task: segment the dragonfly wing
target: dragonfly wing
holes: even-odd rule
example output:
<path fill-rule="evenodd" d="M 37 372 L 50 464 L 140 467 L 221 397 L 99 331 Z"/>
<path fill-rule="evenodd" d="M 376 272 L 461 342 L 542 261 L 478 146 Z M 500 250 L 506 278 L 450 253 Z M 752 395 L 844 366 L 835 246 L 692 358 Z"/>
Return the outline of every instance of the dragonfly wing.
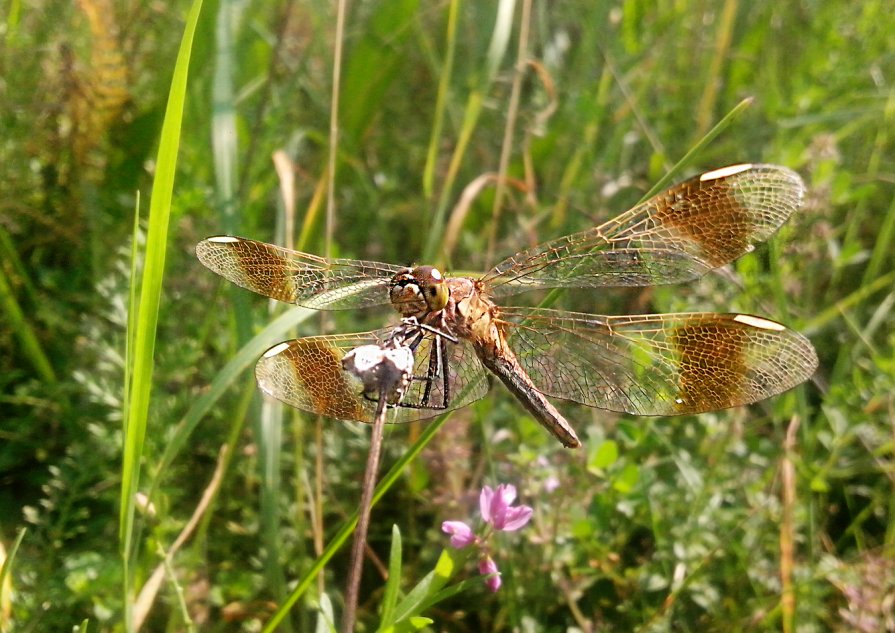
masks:
<path fill-rule="evenodd" d="M 255 371 L 258 385 L 266 394 L 299 409 L 337 419 L 372 423 L 376 409 L 376 401 L 364 397 L 361 382 L 342 369 L 342 359 L 350 350 L 363 345 L 381 345 L 393 331 L 392 327 L 371 332 L 356 334 L 306 337 L 280 343 L 267 351 L 257 363 Z M 432 377 L 430 388 L 426 391 L 426 381 L 414 379 L 408 389 L 401 406 L 391 408 L 387 422 L 407 422 L 437 416 L 446 411 L 464 406 L 480 398 L 487 392 L 488 385 L 485 371 L 469 343 L 454 344 L 445 340 L 445 357 L 448 374 L 446 399 L 443 377 Z M 414 352 L 414 376 L 425 377 L 431 366 L 430 355 L 437 345 L 433 334 L 428 333 Z"/>
<path fill-rule="evenodd" d="M 696 278 L 745 254 L 774 233 L 800 205 L 805 187 L 798 174 L 783 166 L 756 164 L 722 168 L 687 180 L 597 227 L 548 242 L 517 254 L 501 262 L 482 278 L 498 297 L 537 287 L 574 287 L 641 286 L 677 283 Z"/>
<path fill-rule="evenodd" d="M 244 288 L 274 299 L 311 308 L 332 310 L 362 307 L 389 303 L 388 285 L 392 277 L 404 268 L 375 262 L 345 259 L 328 259 L 248 239 L 228 236 L 206 238 L 197 244 L 196 253 L 200 262 L 217 274 Z"/>
<path fill-rule="evenodd" d="M 632 316 L 605 316 L 537 309 L 512 308 L 503 310 L 500 317 L 509 320 L 510 344 L 537 388 L 545 394 L 604 409 L 640 415 L 670 415 L 693 414 L 753 403 L 790 389 L 811 377 L 819 362 L 811 343 L 797 332 L 764 318 L 738 314 L 688 313 Z"/>

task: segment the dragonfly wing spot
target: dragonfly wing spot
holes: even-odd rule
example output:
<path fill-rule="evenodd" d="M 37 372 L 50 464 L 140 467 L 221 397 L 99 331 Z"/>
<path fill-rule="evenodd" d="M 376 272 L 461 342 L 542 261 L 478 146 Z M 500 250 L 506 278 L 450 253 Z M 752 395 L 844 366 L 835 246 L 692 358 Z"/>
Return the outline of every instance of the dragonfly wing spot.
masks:
<path fill-rule="evenodd" d="M 229 236 L 215 236 L 209 237 L 206 241 L 213 243 L 221 243 L 225 244 L 230 243 L 235 243 L 241 241 L 240 239 L 235 237 Z"/>
<path fill-rule="evenodd" d="M 760 329 L 776 331 L 784 331 L 786 328 L 782 325 L 773 321 L 766 319 L 749 315 L 739 314 L 734 317 L 734 321 L 735 321 Z"/>
<path fill-rule="evenodd" d="M 282 342 L 272 347 L 265 352 L 262 357 L 267 358 L 278 355 L 285 350 L 289 348 L 289 342 Z"/>
<path fill-rule="evenodd" d="M 752 169 L 753 165 L 754 164 L 749 163 L 745 164 L 741 164 L 724 167 L 702 174 L 699 179 L 702 182 L 713 180 L 726 177 Z"/>

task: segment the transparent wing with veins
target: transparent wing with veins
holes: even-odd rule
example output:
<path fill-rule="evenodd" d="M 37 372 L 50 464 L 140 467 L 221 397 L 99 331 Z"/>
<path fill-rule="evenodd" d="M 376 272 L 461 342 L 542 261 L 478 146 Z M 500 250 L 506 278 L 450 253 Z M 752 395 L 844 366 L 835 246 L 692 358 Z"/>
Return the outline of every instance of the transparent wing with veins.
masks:
<path fill-rule="evenodd" d="M 541 393 L 598 408 L 640 415 L 669 415 L 692 414 L 754 403 L 787 390 L 810 378 L 819 363 L 814 348 L 804 336 L 775 322 L 744 314 L 689 313 L 630 316 L 607 316 L 529 308 L 505 308 L 500 311 L 511 345 L 521 366 Z"/>
<path fill-rule="evenodd" d="M 562 287 L 646 286 L 677 283 L 696 278 L 752 250 L 754 244 L 765 240 L 776 231 L 799 206 L 804 192 L 804 186 L 798 174 L 782 166 L 757 164 L 726 167 L 687 180 L 597 227 L 550 241 L 512 256 L 497 265 L 480 279 L 494 296 L 505 296 L 533 288 Z"/>
<path fill-rule="evenodd" d="M 329 259 L 239 237 L 219 236 L 205 239 L 197 244 L 196 253 L 199 260 L 208 268 L 239 286 L 274 299 L 315 309 L 337 310 L 389 304 L 389 282 L 396 273 L 405 269 L 400 266 L 368 261 L 345 259 Z"/>

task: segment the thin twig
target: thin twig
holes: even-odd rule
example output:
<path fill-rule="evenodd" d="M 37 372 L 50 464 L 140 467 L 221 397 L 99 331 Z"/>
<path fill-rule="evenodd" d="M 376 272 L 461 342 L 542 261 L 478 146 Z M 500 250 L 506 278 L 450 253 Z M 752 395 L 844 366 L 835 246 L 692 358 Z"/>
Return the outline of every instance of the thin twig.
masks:
<path fill-rule="evenodd" d="M 345 594 L 345 607 L 342 624 L 342 633 L 352 633 L 355 623 L 360 581 L 362 574 L 363 558 L 371 511 L 371 506 L 381 447 L 390 385 L 384 382 L 380 387 L 378 404 L 372 432 L 370 449 L 364 477 L 362 493 L 359 510 L 359 516 L 350 557 L 348 583 Z"/>

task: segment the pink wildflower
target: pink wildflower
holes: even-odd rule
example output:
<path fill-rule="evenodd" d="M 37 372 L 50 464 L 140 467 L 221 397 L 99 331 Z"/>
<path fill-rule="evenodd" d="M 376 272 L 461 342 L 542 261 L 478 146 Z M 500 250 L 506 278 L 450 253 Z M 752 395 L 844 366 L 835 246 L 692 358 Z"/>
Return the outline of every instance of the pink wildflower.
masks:
<path fill-rule="evenodd" d="M 450 542 L 451 546 L 457 549 L 461 549 L 470 545 L 476 541 L 476 537 L 471 527 L 461 521 L 444 521 L 442 524 L 442 531 L 447 534 L 451 535 Z"/>
<path fill-rule="evenodd" d="M 534 510 L 530 507 L 522 505 L 514 507 L 510 504 L 516 499 L 516 491 L 515 486 L 508 484 L 500 484 L 495 491 L 487 485 L 483 487 L 480 497 L 480 509 L 484 521 L 491 524 L 496 530 L 513 531 L 520 529 L 528 523 Z"/>
<path fill-rule="evenodd" d="M 482 575 L 488 576 L 485 581 L 486 585 L 491 592 L 497 592 L 499 589 L 502 583 L 498 567 L 493 559 L 488 554 L 479 560 L 479 570 Z"/>

